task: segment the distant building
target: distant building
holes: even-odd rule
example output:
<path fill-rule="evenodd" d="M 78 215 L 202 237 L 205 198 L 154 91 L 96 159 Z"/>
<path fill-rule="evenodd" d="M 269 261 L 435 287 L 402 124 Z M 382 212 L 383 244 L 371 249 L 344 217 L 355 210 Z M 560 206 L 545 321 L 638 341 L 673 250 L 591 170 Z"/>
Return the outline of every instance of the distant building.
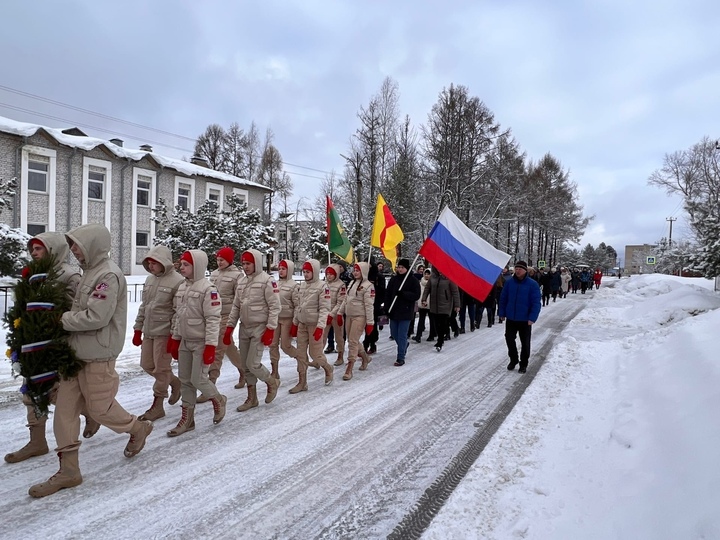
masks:
<path fill-rule="evenodd" d="M 654 251 L 657 247 L 657 245 L 645 244 L 640 245 L 625 245 L 625 263 L 624 272 L 631 274 L 648 273 L 654 272 L 653 265 L 647 265 L 647 256 L 654 256 Z"/>
<path fill-rule="evenodd" d="M 272 268 L 276 269 L 280 260 L 285 259 L 293 260 L 296 264 L 296 272 L 300 270 L 300 266 L 296 263 L 307 260 L 309 255 L 305 249 L 303 239 L 307 238 L 312 227 L 317 225 L 313 221 L 305 220 L 298 220 L 294 219 L 293 214 L 281 214 L 281 218 L 272 223 L 274 230 L 274 236 L 277 241 L 271 263 Z"/>
<path fill-rule="evenodd" d="M 137 150 L 124 148 L 120 139 L 105 140 L 88 137 L 78 128 L 58 129 L 19 122 L 0 116 L 0 179 L 18 178 L 19 190 L 13 201 L 13 209 L 0 212 L 0 221 L 33 235 L 48 231 L 64 232 L 82 224 L 94 222 L 105 224 L 113 236 L 111 258 L 128 274 L 145 273 L 140 263 L 148 251 L 155 235 L 155 225 L 151 220 L 153 208 L 162 197 L 170 210 L 179 205 L 193 212 L 207 200 L 214 200 L 223 208 L 227 196 L 234 194 L 244 199 L 249 208 L 264 212 L 264 198 L 272 191 L 268 187 L 228 174 L 210 169 L 205 161 L 197 157 L 188 162 L 159 155 L 147 144 Z"/>

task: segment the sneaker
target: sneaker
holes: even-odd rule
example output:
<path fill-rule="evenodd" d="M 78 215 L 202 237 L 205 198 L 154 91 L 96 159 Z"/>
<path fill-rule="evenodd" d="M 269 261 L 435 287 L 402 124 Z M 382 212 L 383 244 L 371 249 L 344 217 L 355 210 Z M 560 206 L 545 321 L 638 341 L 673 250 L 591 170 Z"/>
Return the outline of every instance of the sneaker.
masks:
<path fill-rule="evenodd" d="M 437 352 L 441 352 L 442 351 L 442 347 L 444 346 L 440 345 L 437 345 L 436 343 L 435 348 Z"/>

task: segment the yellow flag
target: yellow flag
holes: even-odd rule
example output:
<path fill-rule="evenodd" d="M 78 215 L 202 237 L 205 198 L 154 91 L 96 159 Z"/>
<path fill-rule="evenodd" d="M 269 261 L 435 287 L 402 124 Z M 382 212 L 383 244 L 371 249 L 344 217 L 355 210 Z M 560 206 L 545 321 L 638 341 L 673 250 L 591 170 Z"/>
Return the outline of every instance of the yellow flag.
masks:
<path fill-rule="evenodd" d="M 404 234 L 395 220 L 388 206 L 383 197 L 379 193 L 378 197 L 371 237 L 371 246 L 376 247 L 381 249 L 384 255 L 391 263 L 394 272 L 397 257 L 397 245 L 404 240 Z"/>

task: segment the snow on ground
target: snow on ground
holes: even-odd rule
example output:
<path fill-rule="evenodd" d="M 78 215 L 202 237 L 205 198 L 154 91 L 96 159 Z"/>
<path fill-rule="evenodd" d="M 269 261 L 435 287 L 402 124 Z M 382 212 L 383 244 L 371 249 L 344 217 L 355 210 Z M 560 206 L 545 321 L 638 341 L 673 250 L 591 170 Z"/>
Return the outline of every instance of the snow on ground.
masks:
<path fill-rule="evenodd" d="M 320 374 L 311 371 L 310 391 L 294 397 L 286 393 L 295 378 L 292 359 L 281 358 L 283 385 L 275 402 L 244 414 L 234 412 L 245 393 L 231 388 L 236 379 L 231 367 L 223 369 L 219 388 L 230 397 L 228 415 L 220 426 L 209 425 L 210 410 L 199 409 L 197 431 L 172 440 L 163 434 L 178 421 L 178 407 L 166 408 L 168 416 L 158 422 L 145 450 L 130 462 L 120 455 L 127 439 L 103 429 L 80 448 L 84 484 L 35 502 L 25 495 L 28 486 L 56 471 L 57 461 L 52 454 L 14 465 L 0 464 L 0 512 L 15 515 L 12 535 L 65 538 L 128 537 L 225 538 L 384 538 L 395 527 L 487 416 L 520 379 L 517 372 L 507 373 L 502 327 L 483 328 L 450 341 L 440 355 L 428 343 L 412 344 L 405 368 L 392 368 L 393 346 L 384 331 L 371 368 L 345 384 L 337 367 L 334 386 L 322 387 Z M 720 473 L 714 459 L 720 444 L 720 425 L 714 416 L 720 408 L 720 370 L 713 345 L 720 322 L 720 298 L 709 281 L 647 274 L 617 281 L 608 277 L 601 288 L 586 295 L 577 294 L 544 308 L 532 335 L 535 350 L 554 339 L 554 345 L 533 382 L 427 530 L 424 539 L 649 539 L 720 538 Z M 0 437 L 3 454 L 26 441 L 22 407 L 7 362 L 0 372 Z M 134 413 L 149 405 L 150 379 L 138 370 L 139 350 L 130 344 L 131 330 L 117 366 L 123 377 L 118 400 Z M 557 338 L 550 330 L 568 318 L 573 319 Z M 138 303 L 130 302 L 128 317 L 133 322 Z"/>

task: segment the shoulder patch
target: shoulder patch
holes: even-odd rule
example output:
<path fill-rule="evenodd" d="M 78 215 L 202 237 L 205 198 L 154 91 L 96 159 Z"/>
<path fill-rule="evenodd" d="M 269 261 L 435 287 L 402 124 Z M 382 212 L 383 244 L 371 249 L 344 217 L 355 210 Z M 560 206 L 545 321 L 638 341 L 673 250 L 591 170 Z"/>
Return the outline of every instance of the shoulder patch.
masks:
<path fill-rule="evenodd" d="M 211 305 L 213 306 L 217 306 L 221 305 L 221 302 L 219 301 L 215 301 L 211 302 Z"/>
<path fill-rule="evenodd" d="M 271 282 L 272 286 L 275 292 L 279 292 L 279 289 L 276 281 L 274 280 L 272 281 Z"/>
<path fill-rule="evenodd" d="M 328 298 L 330 297 L 330 291 L 329 287 L 326 286 L 324 289 L 324 296 Z"/>
<path fill-rule="evenodd" d="M 100 300 L 103 300 L 107 298 L 106 295 L 99 292 L 93 292 L 91 296 Z"/>
<path fill-rule="evenodd" d="M 101 291 L 103 290 L 107 290 L 109 287 L 108 283 L 102 282 L 96 286 L 95 290 Z"/>
<path fill-rule="evenodd" d="M 370 289 L 370 294 L 371 298 L 374 298 L 375 296 L 375 289 L 373 288 Z"/>
<path fill-rule="evenodd" d="M 218 292 L 214 290 L 212 292 L 211 290 L 210 296 L 211 300 L 217 300 L 218 298 Z"/>

